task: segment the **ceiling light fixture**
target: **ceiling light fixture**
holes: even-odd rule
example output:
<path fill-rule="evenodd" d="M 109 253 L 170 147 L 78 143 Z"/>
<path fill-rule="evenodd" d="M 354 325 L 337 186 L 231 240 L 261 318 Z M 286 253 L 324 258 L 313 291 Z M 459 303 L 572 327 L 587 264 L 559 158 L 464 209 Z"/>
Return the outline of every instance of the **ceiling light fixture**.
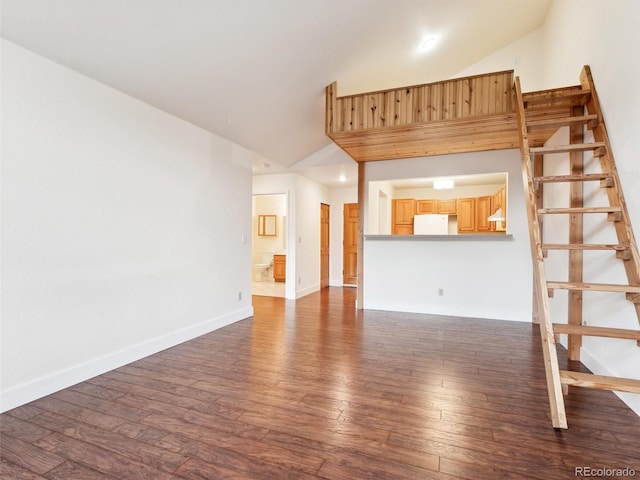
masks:
<path fill-rule="evenodd" d="M 450 189 L 454 187 L 454 180 L 452 179 L 439 179 L 433 181 L 433 188 L 438 190 L 443 189 Z"/>
<path fill-rule="evenodd" d="M 341 174 L 339 177 L 339 181 L 343 183 L 346 182 L 347 179 L 345 174 Z"/>
<path fill-rule="evenodd" d="M 424 39 L 421 45 L 422 50 L 424 51 L 428 51 L 434 48 L 438 41 L 437 37 L 432 35 L 425 38 Z"/>

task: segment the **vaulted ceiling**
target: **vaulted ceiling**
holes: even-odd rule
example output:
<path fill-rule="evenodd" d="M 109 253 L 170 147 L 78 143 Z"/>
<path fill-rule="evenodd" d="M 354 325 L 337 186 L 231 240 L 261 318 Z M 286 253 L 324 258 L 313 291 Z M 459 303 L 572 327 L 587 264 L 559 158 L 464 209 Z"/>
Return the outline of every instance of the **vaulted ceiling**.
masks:
<path fill-rule="evenodd" d="M 305 168 L 314 169 L 321 163 L 339 164 L 344 154 L 331 146 L 324 132 L 324 87 L 338 80 L 339 95 L 442 80 L 541 26 L 552 0 L 108 0 L 0 0 L 2 37 L 174 115 L 254 151 L 259 162 L 288 167 L 301 163 Z M 437 38 L 433 50 L 423 52 L 420 47 L 429 36 Z"/>

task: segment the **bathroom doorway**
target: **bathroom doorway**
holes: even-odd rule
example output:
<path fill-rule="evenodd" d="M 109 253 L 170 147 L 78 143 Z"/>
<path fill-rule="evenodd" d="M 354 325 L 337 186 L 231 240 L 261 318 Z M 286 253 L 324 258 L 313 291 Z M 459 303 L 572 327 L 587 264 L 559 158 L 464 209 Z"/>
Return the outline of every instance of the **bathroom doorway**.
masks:
<path fill-rule="evenodd" d="M 252 294 L 262 296 L 285 297 L 286 279 L 287 233 L 287 194 L 271 194 L 269 195 L 253 195 L 252 200 Z"/>

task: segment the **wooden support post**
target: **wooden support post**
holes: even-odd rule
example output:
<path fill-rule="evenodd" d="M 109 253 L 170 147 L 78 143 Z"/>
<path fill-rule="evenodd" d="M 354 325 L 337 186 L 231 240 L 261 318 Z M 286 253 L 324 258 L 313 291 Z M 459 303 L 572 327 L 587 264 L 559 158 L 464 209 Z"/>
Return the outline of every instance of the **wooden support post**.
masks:
<path fill-rule="evenodd" d="M 568 292 L 568 323 L 572 325 L 582 325 L 583 317 L 583 295 L 582 291 L 577 290 Z M 569 259 L 569 282 L 583 283 L 583 251 L 578 249 L 568 251 Z M 570 221 L 569 234 L 569 244 L 583 244 L 583 214 L 572 214 L 568 217 Z M 584 182 L 570 182 L 570 208 L 583 208 Z M 579 362 L 582 343 L 582 336 L 570 334 L 568 338 L 568 358 Z M 569 156 L 570 166 L 570 175 L 584 175 L 584 167 L 583 152 L 571 152 Z M 582 144 L 584 140 L 583 129 L 582 125 L 569 126 L 569 137 L 570 144 Z M 583 114 L 584 106 L 573 107 L 572 116 L 579 116 Z"/>
<path fill-rule="evenodd" d="M 363 310 L 363 267 L 364 233 L 365 211 L 365 162 L 358 162 L 358 230 L 357 253 L 357 293 L 356 308 L 359 310 Z"/>

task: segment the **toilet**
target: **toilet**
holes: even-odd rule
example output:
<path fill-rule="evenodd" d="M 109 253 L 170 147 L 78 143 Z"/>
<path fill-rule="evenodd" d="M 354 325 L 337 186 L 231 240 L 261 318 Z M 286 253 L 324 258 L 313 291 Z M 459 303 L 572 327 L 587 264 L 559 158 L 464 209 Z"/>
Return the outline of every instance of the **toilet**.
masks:
<path fill-rule="evenodd" d="M 271 274 L 271 270 L 273 265 L 273 259 L 274 251 L 263 251 L 262 254 L 262 263 L 254 264 L 253 267 L 253 281 L 269 281 L 273 278 Z"/>

